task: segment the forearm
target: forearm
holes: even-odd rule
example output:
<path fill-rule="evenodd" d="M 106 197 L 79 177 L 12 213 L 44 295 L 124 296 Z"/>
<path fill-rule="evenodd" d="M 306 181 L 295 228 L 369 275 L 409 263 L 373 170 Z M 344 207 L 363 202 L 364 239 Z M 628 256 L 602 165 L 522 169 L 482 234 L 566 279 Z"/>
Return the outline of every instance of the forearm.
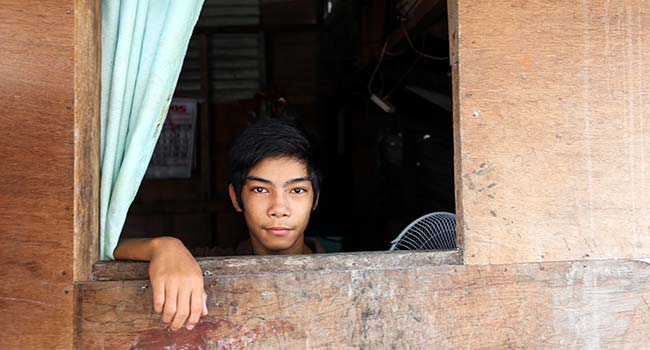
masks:
<path fill-rule="evenodd" d="M 183 246 L 179 240 L 173 237 L 157 237 L 153 238 L 137 238 L 121 239 L 114 251 L 114 259 L 121 260 L 150 261 L 156 252 L 166 246 L 174 245 L 175 246 Z"/>
<path fill-rule="evenodd" d="M 154 238 L 141 238 L 123 239 L 119 241 L 114 253 L 115 259 L 149 261 L 149 277 L 152 288 L 154 310 L 158 313 L 163 313 L 163 322 L 169 323 L 172 330 L 179 329 L 187 320 L 186 327 L 190 331 L 197 323 L 201 315 L 207 315 L 208 311 L 206 302 L 207 298 L 204 288 L 204 281 L 201 268 L 181 241 L 173 237 L 158 237 Z"/>

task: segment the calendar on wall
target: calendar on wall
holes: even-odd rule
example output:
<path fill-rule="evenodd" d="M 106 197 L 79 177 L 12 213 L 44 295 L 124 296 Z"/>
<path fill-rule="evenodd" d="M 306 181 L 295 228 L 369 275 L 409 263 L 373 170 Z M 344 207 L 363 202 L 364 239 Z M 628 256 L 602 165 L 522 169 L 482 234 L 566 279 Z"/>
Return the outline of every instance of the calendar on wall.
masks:
<path fill-rule="evenodd" d="M 145 177 L 151 179 L 176 178 L 190 178 L 194 163 L 195 137 L 195 133 L 197 114 L 197 100 L 193 99 L 179 98 L 174 98 L 171 103 L 165 122 L 146 173 Z"/>

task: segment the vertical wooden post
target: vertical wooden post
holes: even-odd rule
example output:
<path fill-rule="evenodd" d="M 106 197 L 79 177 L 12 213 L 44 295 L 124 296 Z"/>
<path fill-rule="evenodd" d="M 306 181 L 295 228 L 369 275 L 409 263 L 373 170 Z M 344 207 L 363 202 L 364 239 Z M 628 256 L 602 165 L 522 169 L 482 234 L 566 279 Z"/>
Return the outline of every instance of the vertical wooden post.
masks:
<path fill-rule="evenodd" d="M 74 95 L 75 99 L 74 112 L 74 263 L 74 281 L 84 281 L 89 279 L 92 271 L 92 266 L 99 258 L 99 199 L 100 165 L 99 153 L 100 139 L 100 107 L 101 57 L 100 51 L 101 41 L 101 0 L 84 0 L 75 2 Z"/>
<path fill-rule="evenodd" d="M 457 229 L 456 230 L 456 243 L 459 248 L 463 248 L 464 244 L 464 239 L 463 235 L 464 229 L 464 218 L 462 202 L 462 162 L 461 131 L 459 121 L 459 107 L 461 98 L 459 92 L 459 71 L 458 48 L 458 34 L 459 30 L 458 15 L 458 0 L 447 0 L 448 22 L 449 50 L 449 61 L 451 68 L 452 80 L 453 124 L 454 162 L 454 177 L 455 197 Z"/>

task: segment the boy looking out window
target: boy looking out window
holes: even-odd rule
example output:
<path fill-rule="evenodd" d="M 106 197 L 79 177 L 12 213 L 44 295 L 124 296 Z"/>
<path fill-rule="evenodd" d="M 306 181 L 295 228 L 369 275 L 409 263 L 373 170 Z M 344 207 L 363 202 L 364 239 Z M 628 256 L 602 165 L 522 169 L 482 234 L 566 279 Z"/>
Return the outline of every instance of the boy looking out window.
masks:
<path fill-rule="evenodd" d="M 313 145 L 304 131 L 291 123 L 275 119 L 267 119 L 253 125 L 244 130 L 234 142 L 231 151 L 229 197 L 236 210 L 243 213 L 248 230 L 253 253 L 257 255 L 292 254 L 309 254 L 315 251 L 305 243 L 304 235 L 311 213 L 318 204 L 321 177 Z M 122 239 L 114 251 L 115 259 L 149 261 L 149 275 L 153 292 L 154 311 L 163 314 L 162 320 L 174 330 L 181 328 L 185 322 L 187 329 L 192 330 L 202 315 L 207 315 L 206 296 L 204 289 L 202 272 L 197 262 L 180 240 L 170 237 L 136 239 Z"/>

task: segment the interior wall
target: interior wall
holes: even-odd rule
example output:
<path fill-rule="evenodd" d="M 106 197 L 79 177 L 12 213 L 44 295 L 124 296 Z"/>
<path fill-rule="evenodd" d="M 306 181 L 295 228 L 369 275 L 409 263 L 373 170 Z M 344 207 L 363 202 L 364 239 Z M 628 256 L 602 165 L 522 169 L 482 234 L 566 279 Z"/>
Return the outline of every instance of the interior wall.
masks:
<path fill-rule="evenodd" d="M 650 176 L 647 170 L 650 144 L 650 128 L 646 125 L 650 108 L 649 90 L 645 79 L 650 76 L 650 3 L 638 0 L 565 2 L 528 1 L 483 2 L 460 0 L 458 4 L 459 27 L 458 36 L 458 69 L 457 160 L 460 164 L 458 210 L 462 214 L 461 225 L 464 238 L 465 262 L 469 264 L 491 264 L 515 262 L 649 256 L 650 250 Z"/>
<path fill-rule="evenodd" d="M 2 309 L 0 349 L 71 349 L 73 345 L 73 225 L 74 108 L 74 51 L 75 1 L 46 0 L 42 1 L 8 0 L 0 5 L 0 117 L 0 131 L 0 252 L 0 311 Z"/>

